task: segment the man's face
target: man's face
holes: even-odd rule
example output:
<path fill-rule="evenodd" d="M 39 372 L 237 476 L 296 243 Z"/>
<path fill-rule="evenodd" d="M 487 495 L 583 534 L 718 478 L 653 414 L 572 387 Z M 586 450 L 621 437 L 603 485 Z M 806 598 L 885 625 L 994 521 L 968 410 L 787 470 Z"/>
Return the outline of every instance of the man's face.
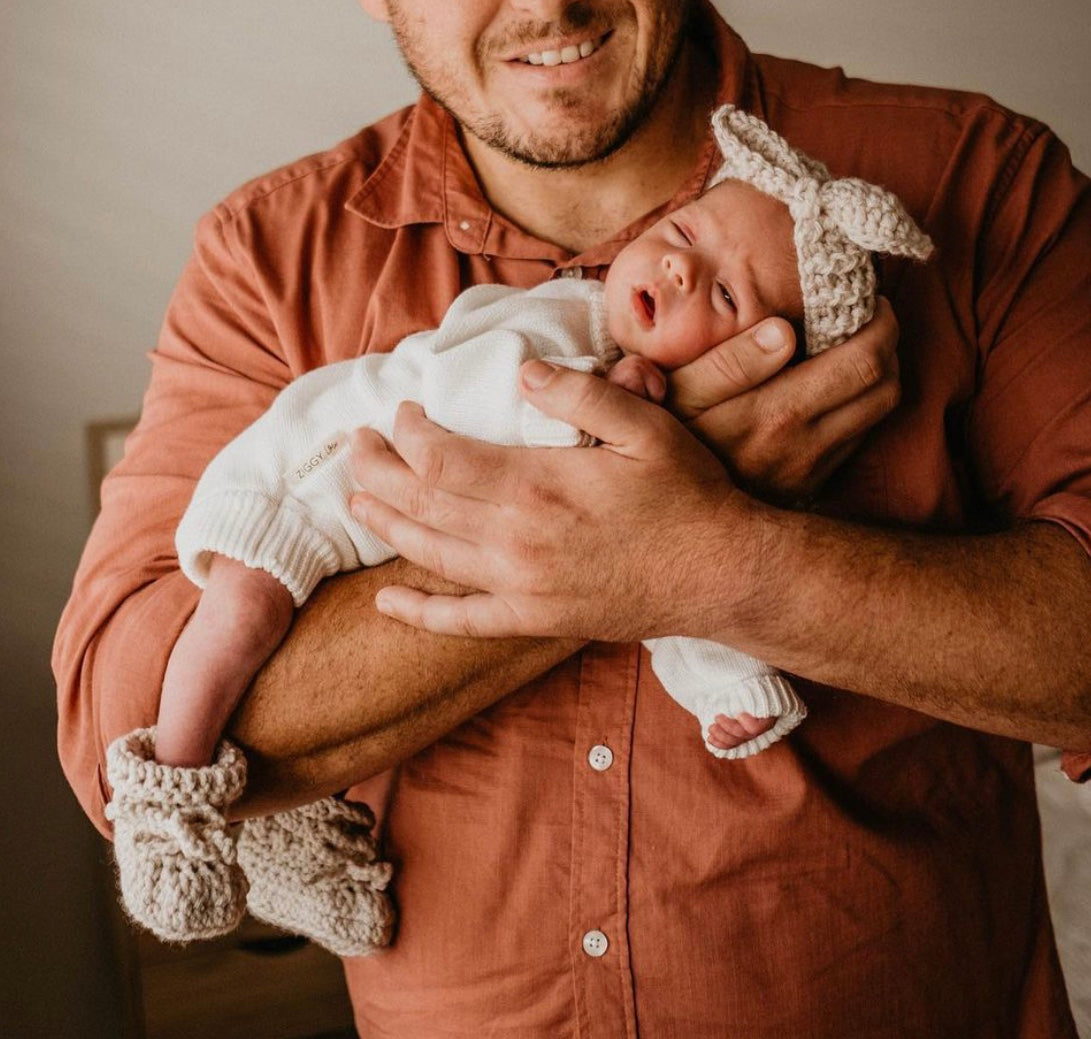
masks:
<path fill-rule="evenodd" d="M 675 369 L 769 316 L 801 319 L 803 307 L 793 236 L 793 222 L 785 204 L 743 183 L 728 180 L 659 221 L 622 250 L 608 272 L 605 288 L 608 328 L 623 351 L 644 356 L 666 370 Z"/>
<path fill-rule="evenodd" d="M 691 0 L 361 0 L 370 13 L 388 17 L 405 60 L 424 89 L 450 111 L 466 132 L 508 156 L 535 166 L 575 166 L 606 157 L 623 144 L 646 117 L 663 90 L 680 49 Z"/>

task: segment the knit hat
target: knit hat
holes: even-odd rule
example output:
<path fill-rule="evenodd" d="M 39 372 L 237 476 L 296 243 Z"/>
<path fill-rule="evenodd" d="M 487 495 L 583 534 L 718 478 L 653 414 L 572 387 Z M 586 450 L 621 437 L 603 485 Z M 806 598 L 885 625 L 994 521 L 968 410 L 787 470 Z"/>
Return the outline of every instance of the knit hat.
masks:
<path fill-rule="evenodd" d="M 893 193 L 857 178 L 832 179 L 826 166 L 796 150 L 758 118 L 727 103 L 714 113 L 711 123 L 724 160 L 709 186 L 731 179 L 742 181 L 786 204 L 794 222 L 794 238 L 804 306 L 806 353 L 811 356 L 843 341 L 869 321 L 874 313 L 876 279 L 870 256 L 871 251 L 926 260 L 934 250 L 930 238 L 920 230 Z"/>

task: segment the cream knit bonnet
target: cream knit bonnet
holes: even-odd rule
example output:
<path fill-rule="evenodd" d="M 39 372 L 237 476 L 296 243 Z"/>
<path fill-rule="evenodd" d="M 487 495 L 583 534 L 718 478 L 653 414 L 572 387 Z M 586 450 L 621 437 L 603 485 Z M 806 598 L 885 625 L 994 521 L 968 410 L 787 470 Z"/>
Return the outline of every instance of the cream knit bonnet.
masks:
<path fill-rule="evenodd" d="M 876 279 L 870 256 L 872 251 L 924 260 L 934 251 L 930 238 L 920 230 L 895 196 L 882 188 L 856 178 L 832 179 L 825 165 L 797 151 L 759 119 L 727 103 L 714 113 L 711 123 L 725 162 L 710 181 L 710 187 L 728 179 L 740 180 L 786 204 L 794 222 L 794 239 L 803 298 L 806 351 L 809 356 L 842 342 L 870 320 L 874 312 Z"/>

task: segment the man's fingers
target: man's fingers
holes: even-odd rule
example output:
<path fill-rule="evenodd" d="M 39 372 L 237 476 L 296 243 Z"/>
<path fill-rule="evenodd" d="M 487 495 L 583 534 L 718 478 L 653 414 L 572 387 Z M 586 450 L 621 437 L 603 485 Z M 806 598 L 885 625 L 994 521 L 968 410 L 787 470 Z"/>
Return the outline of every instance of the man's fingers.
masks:
<path fill-rule="evenodd" d="M 521 369 L 522 388 L 527 399 L 543 412 L 583 430 L 605 444 L 622 448 L 642 444 L 650 431 L 659 429 L 665 418 L 662 409 L 597 376 L 551 365 L 541 360 L 526 362 Z"/>
<path fill-rule="evenodd" d="M 890 304 L 882 297 L 878 297 L 872 321 L 844 343 L 809 359 L 784 375 L 785 391 L 791 393 L 797 409 L 808 412 L 813 421 L 883 386 L 892 399 L 891 407 L 896 404 L 899 391 L 897 355 L 896 351 L 898 328 Z"/>
<path fill-rule="evenodd" d="M 372 490 L 374 481 L 383 476 L 390 478 L 403 466 L 430 487 L 443 487 L 453 493 L 472 498 L 490 498 L 504 468 L 505 456 L 504 448 L 454 434 L 431 422 L 417 403 L 403 402 L 398 408 L 393 431 L 393 449 L 377 432 L 364 428 L 355 431 L 352 440 L 354 480 L 364 490 Z"/>
<path fill-rule="evenodd" d="M 369 432 L 354 438 L 354 474 L 357 485 L 364 494 L 353 496 L 353 511 L 359 521 L 363 522 L 357 507 L 362 510 L 368 500 L 378 500 L 409 518 L 457 537 L 469 537 L 481 528 L 484 513 L 496 507 L 467 495 L 455 494 L 420 477 L 402 457 L 383 443 L 379 444 L 371 440 L 376 434 Z M 366 524 L 375 533 L 382 536 L 374 527 Z"/>
<path fill-rule="evenodd" d="M 713 348 L 671 374 L 667 405 L 675 414 L 684 419 L 692 418 L 709 408 L 735 398 L 764 383 L 784 367 L 793 355 L 795 343 L 794 334 L 788 321 L 773 317 Z"/>
<path fill-rule="evenodd" d="M 484 593 L 472 593 L 464 596 L 432 595 L 406 586 L 391 586 L 381 590 L 376 597 L 376 606 L 381 613 L 404 623 L 436 634 L 475 637 L 504 637 L 522 633 L 510 608 L 500 599 Z"/>
<path fill-rule="evenodd" d="M 358 522 L 378 537 L 400 556 L 437 575 L 464 585 L 472 585 L 474 574 L 480 574 L 476 562 L 478 555 L 473 545 L 455 536 L 440 532 L 406 515 L 370 494 L 360 493 L 351 498 L 351 510 Z"/>

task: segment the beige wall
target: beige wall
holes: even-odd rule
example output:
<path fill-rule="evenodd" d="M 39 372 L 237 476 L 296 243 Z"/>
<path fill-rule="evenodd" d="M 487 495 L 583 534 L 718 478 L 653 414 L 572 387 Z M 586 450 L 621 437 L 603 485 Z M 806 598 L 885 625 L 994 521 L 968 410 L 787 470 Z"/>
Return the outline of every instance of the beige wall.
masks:
<path fill-rule="evenodd" d="M 353 0 L 134 0 L 106 3 L 96 0 L 1 0 L 0 75 L 4 115 L 0 125 L 0 229 L 4 273 L 0 281 L 0 324 L 4 377 L 0 382 L 0 611 L 5 737 L 0 865 L 0 1014 L 5 1035 L 79 1038 L 112 1036 L 111 971 L 87 864 L 101 851 L 76 810 L 54 763 L 52 685 L 47 666 L 50 639 L 89 520 L 83 436 L 85 422 L 137 410 L 146 374 L 145 359 L 198 215 L 238 182 L 275 164 L 327 145 L 414 95 L 383 29 L 366 21 Z M 1084 168 L 1091 167 L 1091 29 L 1087 1 L 926 0 L 894 5 L 867 0 L 742 0 L 719 5 L 755 48 L 844 66 L 856 74 L 985 89 L 1003 102 L 1042 116 L 1067 137 Z"/>

